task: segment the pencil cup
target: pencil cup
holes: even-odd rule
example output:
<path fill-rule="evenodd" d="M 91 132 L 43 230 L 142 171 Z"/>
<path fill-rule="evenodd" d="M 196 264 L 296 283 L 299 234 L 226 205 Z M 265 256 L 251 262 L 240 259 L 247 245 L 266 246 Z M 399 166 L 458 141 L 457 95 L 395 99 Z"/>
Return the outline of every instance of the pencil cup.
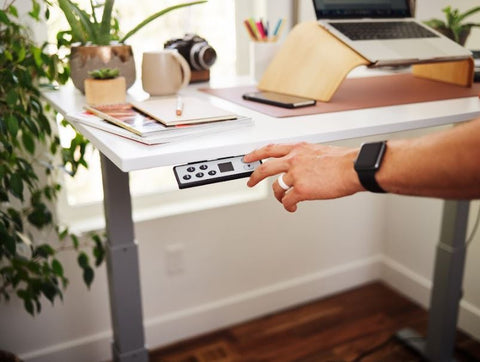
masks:
<path fill-rule="evenodd" d="M 280 46 L 279 42 L 257 42 L 250 42 L 250 73 L 255 81 L 259 81 L 278 50 Z"/>

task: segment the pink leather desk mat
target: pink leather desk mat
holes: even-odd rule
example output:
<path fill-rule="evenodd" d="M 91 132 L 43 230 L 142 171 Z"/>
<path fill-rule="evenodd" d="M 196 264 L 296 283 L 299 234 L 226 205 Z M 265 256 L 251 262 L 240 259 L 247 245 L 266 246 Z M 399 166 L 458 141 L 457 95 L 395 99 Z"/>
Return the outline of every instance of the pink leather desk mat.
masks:
<path fill-rule="evenodd" d="M 476 96 L 480 95 L 480 83 L 476 83 L 470 88 L 419 78 L 409 74 L 396 74 L 394 75 L 346 79 L 342 84 L 329 102 L 319 102 L 314 106 L 292 109 L 282 108 L 245 100 L 242 99 L 242 94 L 258 90 L 253 86 L 222 88 L 204 88 L 200 90 L 212 95 L 222 98 L 259 112 L 275 117 L 285 117 L 316 114 L 397 105 Z"/>

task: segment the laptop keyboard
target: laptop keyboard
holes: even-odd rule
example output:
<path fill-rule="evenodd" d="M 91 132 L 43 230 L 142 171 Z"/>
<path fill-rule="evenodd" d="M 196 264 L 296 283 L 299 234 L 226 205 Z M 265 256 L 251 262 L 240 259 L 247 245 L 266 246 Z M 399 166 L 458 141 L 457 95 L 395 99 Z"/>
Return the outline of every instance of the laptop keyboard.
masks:
<path fill-rule="evenodd" d="M 376 40 L 399 39 L 426 38 L 439 36 L 414 22 L 402 21 L 394 21 L 392 22 L 329 22 L 329 24 L 352 40 Z"/>

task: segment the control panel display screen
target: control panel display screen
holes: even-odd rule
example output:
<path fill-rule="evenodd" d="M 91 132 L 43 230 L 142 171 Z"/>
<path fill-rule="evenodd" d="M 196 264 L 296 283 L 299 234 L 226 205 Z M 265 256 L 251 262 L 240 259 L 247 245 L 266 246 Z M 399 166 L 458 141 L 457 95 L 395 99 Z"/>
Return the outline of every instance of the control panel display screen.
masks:
<path fill-rule="evenodd" d="M 221 173 L 226 172 L 233 171 L 234 169 L 232 162 L 227 162 L 223 163 L 219 163 L 218 166 Z"/>

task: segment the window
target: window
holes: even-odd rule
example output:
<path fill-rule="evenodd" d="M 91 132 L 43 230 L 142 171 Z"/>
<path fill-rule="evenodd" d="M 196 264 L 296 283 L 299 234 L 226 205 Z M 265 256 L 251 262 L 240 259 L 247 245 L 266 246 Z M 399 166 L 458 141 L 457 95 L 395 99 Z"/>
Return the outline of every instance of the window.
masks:
<path fill-rule="evenodd" d="M 128 43 L 133 46 L 137 67 L 137 81 L 141 79 L 140 61 L 143 52 L 162 49 L 164 42 L 170 39 L 183 37 L 184 33 L 195 33 L 206 39 L 216 50 L 218 55 L 217 60 L 211 71 L 211 77 L 235 77 L 236 57 L 235 0 L 210 0 L 206 3 L 174 11 L 152 22 L 129 39 Z M 245 179 L 179 191 L 170 166 L 148 170 L 130 172 L 130 183 L 135 221 L 243 202 L 259 199 L 266 196 L 266 185 L 249 190 L 245 185 Z M 59 217 L 74 229 L 79 231 L 102 227 L 103 223 L 102 189 L 100 163 L 97 151 L 92 148 L 88 150 L 89 170 L 81 169 L 75 178 L 65 177 L 64 190 L 59 203 Z M 178 0 L 162 1 L 160 6 L 156 0 L 142 0 L 133 2 L 129 0 L 116 0 L 115 7 L 118 13 L 121 31 L 126 33 L 149 15 L 165 7 L 179 3 Z M 62 13 L 53 12 L 49 25 L 49 39 L 53 42 L 58 30 L 68 28 Z M 64 128 L 61 132 L 61 138 L 68 140 L 72 131 Z M 83 8 L 89 8 L 91 0 L 79 0 L 79 5 Z"/>

